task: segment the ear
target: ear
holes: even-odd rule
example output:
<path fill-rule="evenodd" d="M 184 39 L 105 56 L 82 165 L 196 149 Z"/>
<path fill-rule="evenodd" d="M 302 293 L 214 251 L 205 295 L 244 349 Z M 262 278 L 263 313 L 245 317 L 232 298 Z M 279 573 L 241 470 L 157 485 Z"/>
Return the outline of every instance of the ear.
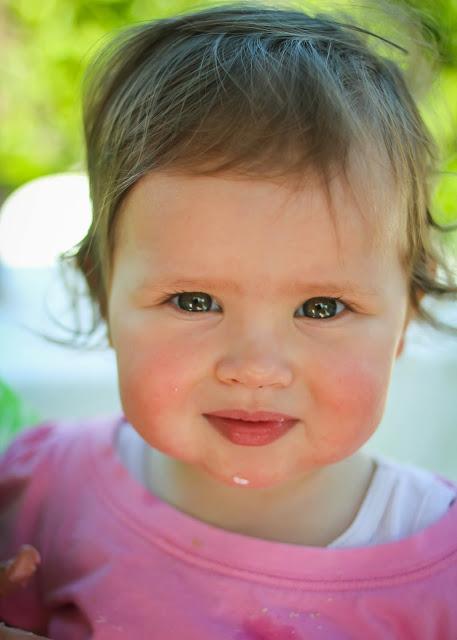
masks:
<path fill-rule="evenodd" d="M 399 343 L 398 343 L 396 352 L 395 357 L 396 359 L 400 357 L 403 352 L 405 343 L 405 339 L 406 327 L 405 327 L 401 335 L 401 337 Z"/>
<path fill-rule="evenodd" d="M 396 359 L 402 355 L 404 349 L 405 343 L 405 336 L 410 322 L 414 314 L 413 309 L 410 302 L 408 302 L 408 306 L 406 311 L 405 318 L 396 351 L 395 356 Z"/>
<path fill-rule="evenodd" d="M 106 333 L 108 341 L 109 346 L 110 348 L 114 348 L 113 345 L 111 333 L 110 325 L 107 320 L 106 323 L 106 329 L 107 329 Z"/>
<path fill-rule="evenodd" d="M 408 303 L 408 307 L 405 316 L 405 318 L 400 336 L 397 346 L 395 354 L 395 358 L 398 359 L 402 354 L 404 349 L 405 343 L 405 335 L 411 319 L 412 315 L 412 310 L 410 305 Z"/>
<path fill-rule="evenodd" d="M 397 346 L 395 357 L 397 358 L 401 356 L 403 352 L 405 344 L 405 337 L 410 321 L 414 318 L 415 312 L 411 304 L 412 303 L 408 303 L 408 307 L 402 331 L 399 342 Z M 416 294 L 418 303 L 425 296 L 425 292 L 420 290 Z"/>

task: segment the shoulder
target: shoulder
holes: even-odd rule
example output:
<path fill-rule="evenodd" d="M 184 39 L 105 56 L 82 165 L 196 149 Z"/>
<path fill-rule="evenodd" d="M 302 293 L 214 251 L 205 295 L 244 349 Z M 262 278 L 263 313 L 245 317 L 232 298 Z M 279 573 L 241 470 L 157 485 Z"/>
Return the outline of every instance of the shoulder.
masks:
<path fill-rule="evenodd" d="M 104 438 L 110 437 L 118 423 L 118 419 L 111 420 L 71 421 L 50 422 L 26 429 L 15 438 L 7 449 L 0 457 L 0 482 L 4 481 L 5 477 L 32 476 L 41 471 L 45 472 L 57 457 L 74 452 L 86 451 L 88 446 L 100 444 Z"/>
<path fill-rule="evenodd" d="M 0 458 L 0 477 L 19 473 L 26 475 L 30 473 L 38 465 L 40 461 L 47 453 L 56 435 L 56 429 L 57 425 L 48 423 L 26 429 L 15 438 Z"/>
<path fill-rule="evenodd" d="M 412 491 L 418 496 L 422 496 L 438 492 L 448 496 L 457 495 L 457 482 L 445 477 L 434 471 L 408 463 L 398 461 L 378 454 L 375 458 L 377 465 L 377 473 L 382 476 L 382 480 L 390 479 L 392 486 L 396 488 L 397 493 L 401 491 Z"/>
<path fill-rule="evenodd" d="M 457 495 L 457 485 L 453 482 L 432 471 L 409 464 L 403 463 L 381 456 L 376 457 L 378 465 L 377 472 L 375 477 L 378 493 L 383 493 L 386 501 L 386 508 L 383 515 L 384 520 L 388 519 L 391 526 L 398 528 L 397 536 L 415 533 L 441 520 L 449 511 L 455 503 Z"/>
<path fill-rule="evenodd" d="M 49 506 L 60 487 L 68 483 L 78 470 L 78 478 L 89 465 L 89 451 L 102 446 L 103 442 L 110 443 L 118 420 L 108 420 L 46 423 L 24 430 L 10 445 L 0 458 L 0 525 L 3 533 L 9 532 L 10 540 L 19 535 L 16 526 L 23 525 L 30 529 L 34 529 L 34 521 L 42 509 Z"/>

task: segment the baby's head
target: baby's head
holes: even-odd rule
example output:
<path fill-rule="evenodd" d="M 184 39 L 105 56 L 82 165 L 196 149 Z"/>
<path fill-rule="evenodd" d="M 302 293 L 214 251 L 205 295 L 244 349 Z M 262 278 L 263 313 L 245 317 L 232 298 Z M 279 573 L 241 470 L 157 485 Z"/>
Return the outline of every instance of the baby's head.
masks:
<path fill-rule="evenodd" d="M 434 148 L 398 67 L 372 52 L 364 40 L 375 38 L 327 17 L 312 17 L 298 11 L 241 4 L 216 8 L 130 28 L 104 50 L 89 72 L 85 98 L 85 127 L 94 221 L 76 256 L 117 353 L 121 394 L 126 416 L 151 445 L 183 462 L 202 467 L 223 479 L 248 476 L 254 487 L 277 482 L 302 470 L 342 460 L 362 446 L 380 422 L 393 361 L 401 351 L 404 332 L 411 314 L 425 315 L 419 304 L 420 295 L 454 290 L 434 278 L 439 259 L 433 248 L 428 186 L 434 166 Z M 293 416 L 299 422 L 269 446 L 236 446 L 245 435 L 233 432 L 228 444 L 203 416 L 224 409 L 277 411 Z"/>
<path fill-rule="evenodd" d="M 432 220 L 429 214 L 429 190 L 435 167 L 433 144 L 397 66 L 373 53 L 367 44 L 377 36 L 360 33 L 357 28 L 303 13 L 245 4 L 221 7 L 140 25 L 123 31 L 97 58 L 87 74 L 84 107 L 88 165 L 95 222 L 81 245 L 77 258 L 102 317 L 105 321 L 117 218 L 126 195 L 141 178 L 153 171 L 174 170 L 192 175 L 213 175 L 225 171 L 261 178 L 273 176 L 300 180 L 313 169 L 328 187 L 332 174 L 347 171 L 350 164 L 367 171 L 363 188 L 393 189 L 404 205 L 395 220 L 380 211 L 377 215 L 379 224 L 394 224 L 396 237 L 408 277 L 411 309 L 424 318 L 418 302 L 423 292 L 440 294 L 444 287 L 435 283 L 435 267 L 440 258 L 434 254 L 431 239 Z"/>

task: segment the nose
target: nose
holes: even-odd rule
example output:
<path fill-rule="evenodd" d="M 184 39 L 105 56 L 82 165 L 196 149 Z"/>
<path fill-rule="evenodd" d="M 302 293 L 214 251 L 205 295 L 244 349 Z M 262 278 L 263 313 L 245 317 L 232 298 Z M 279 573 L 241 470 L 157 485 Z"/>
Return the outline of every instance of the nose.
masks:
<path fill-rule="evenodd" d="M 236 351 L 228 353 L 217 362 L 216 373 L 218 379 L 225 384 L 232 385 L 240 384 L 250 388 L 274 387 L 283 388 L 289 386 L 294 378 L 291 364 L 284 355 L 280 354 L 278 349 L 273 351 L 271 343 L 267 345 L 263 340 L 263 344 L 237 345 Z"/>

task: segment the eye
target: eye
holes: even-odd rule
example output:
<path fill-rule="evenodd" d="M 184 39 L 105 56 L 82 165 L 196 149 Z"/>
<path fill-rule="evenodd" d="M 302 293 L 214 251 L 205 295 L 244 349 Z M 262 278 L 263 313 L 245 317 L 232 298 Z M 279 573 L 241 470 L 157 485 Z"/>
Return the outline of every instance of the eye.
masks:
<path fill-rule="evenodd" d="M 213 301 L 210 295 L 203 292 L 180 292 L 169 297 L 166 301 L 176 306 L 179 310 L 187 312 L 203 312 L 214 311 L 212 304 Z"/>
<path fill-rule="evenodd" d="M 327 319 L 335 317 L 347 308 L 349 307 L 337 298 L 319 297 L 309 299 L 298 309 L 303 310 L 304 315 L 298 317 L 305 317 L 313 319 Z"/>

